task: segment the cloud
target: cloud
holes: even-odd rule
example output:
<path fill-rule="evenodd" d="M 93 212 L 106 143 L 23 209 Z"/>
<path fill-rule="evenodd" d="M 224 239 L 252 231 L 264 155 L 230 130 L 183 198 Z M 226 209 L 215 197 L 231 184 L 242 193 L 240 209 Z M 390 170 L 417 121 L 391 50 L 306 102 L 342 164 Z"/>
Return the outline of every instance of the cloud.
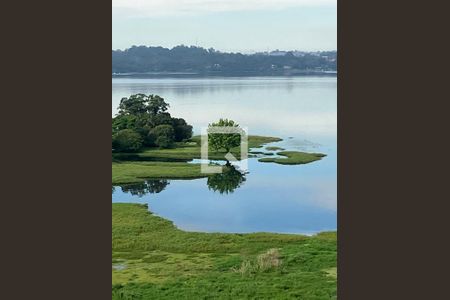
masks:
<path fill-rule="evenodd" d="M 215 12 L 243 11 L 260 10 L 274 10 L 308 6 L 336 6 L 336 0 L 112 0 L 112 6 L 113 14 L 117 14 L 129 16 L 153 16 L 176 15 L 188 15 Z"/>

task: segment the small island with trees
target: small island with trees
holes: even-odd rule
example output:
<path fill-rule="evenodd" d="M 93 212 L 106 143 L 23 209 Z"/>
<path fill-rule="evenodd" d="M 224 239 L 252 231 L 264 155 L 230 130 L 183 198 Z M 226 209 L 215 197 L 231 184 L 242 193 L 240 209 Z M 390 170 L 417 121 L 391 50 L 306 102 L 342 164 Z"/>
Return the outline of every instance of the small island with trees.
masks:
<path fill-rule="evenodd" d="M 113 151 L 120 152 L 136 152 L 140 150 L 144 147 L 152 147 L 169 148 L 173 146 L 175 142 L 182 142 L 192 137 L 192 126 L 188 125 L 184 119 L 172 117 L 168 112 L 169 104 L 164 101 L 164 99 L 156 95 L 135 94 L 127 98 L 121 99 L 117 116 L 113 118 L 112 127 L 112 143 Z"/>
<path fill-rule="evenodd" d="M 137 182 L 141 182 L 147 178 L 199 178 L 209 176 L 200 172 L 200 164 L 188 163 L 192 160 L 201 158 L 200 136 L 193 136 L 193 127 L 183 119 L 174 117 L 168 112 L 170 106 L 162 97 L 155 95 L 136 94 L 121 100 L 117 115 L 112 118 L 112 124 L 113 184 L 121 184 Z M 268 152 L 270 149 L 277 150 L 282 148 L 274 148 L 266 147 L 267 152 L 254 151 L 250 151 L 250 157 L 263 156 L 272 156 L 259 158 L 259 162 L 293 165 L 309 163 L 321 159 L 325 154 L 294 151 L 282 151 Z M 240 157 L 240 134 L 210 134 L 208 138 L 210 150 L 209 159 L 228 162 L 225 155 L 230 152 L 236 157 Z M 261 148 L 268 143 L 281 141 L 281 138 L 249 135 L 248 140 L 249 148 Z M 240 127 L 234 120 L 221 119 L 216 122 L 212 122 L 209 126 Z M 225 164 L 229 167 L 229 163 Z"/>

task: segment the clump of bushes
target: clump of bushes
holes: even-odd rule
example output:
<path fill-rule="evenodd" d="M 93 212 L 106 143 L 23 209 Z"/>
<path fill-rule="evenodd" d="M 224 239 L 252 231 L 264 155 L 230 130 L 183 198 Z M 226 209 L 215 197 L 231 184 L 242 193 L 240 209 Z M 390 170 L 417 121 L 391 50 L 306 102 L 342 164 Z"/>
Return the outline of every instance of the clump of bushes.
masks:
<path fill-rule="evenodd" d="M 273 248 L 262 254 L 258 255 L 255 261 L 246 260 L 241 263 L 240 267 L 237 268 L 235 267 L 231 270 L 242 275 L 248 275 L 257 273 L 262 272 L 266 272 L 277 268 L 282 265 L 282 261 L 280 257 L 279 249 Z"/>
<path fill-rule="evenodd" d="M 148 134 L 148 138 L 150 145 L 158 146 L 162 148 L 168 148 L 172 146 L 176 139 L 175 138 L 175 132 L 174 128 L 170 125 L 159 125 L 154 128 L 150 130 Z"/>
<path fill-rule="evenodd" d="M 183 118 L 174 118 L 167 112 L 169 105 L 164 99 L 157 95 L 136 94 L 122 99 L 118 108 L 119 112 L 112 120 L 112 143 L 113 151 L 120 152 L 136 152 L 140 150 L 145 146 L 150 147 L 171 148 L 175 142 L 180 142 L 188 139 L 192 137 L 192 127 Z"/>
<path fill-rule="evenodd" d="M 131 129 L 125 129 L 118 131 L 116 135 L 113 138 L 112 145 L 113 149 L 119 149 L 123 151 L 129 152 L 133 152 L 137 151 L 142 148 L 143 142 L 143 138 L 138 133 Z"/>

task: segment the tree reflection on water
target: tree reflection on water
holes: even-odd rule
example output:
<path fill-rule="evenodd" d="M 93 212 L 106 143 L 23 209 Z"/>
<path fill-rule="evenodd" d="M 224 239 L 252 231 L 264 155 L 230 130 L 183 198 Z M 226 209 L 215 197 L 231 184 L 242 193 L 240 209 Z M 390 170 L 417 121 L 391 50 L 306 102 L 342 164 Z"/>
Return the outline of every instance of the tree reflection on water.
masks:
<path fill-rule="evenodd" d="M 232 193 L 238 188 L 246 181 L 245 174 L 240 171 L 228 162 L 223 168 L 223 172 L 221 173 L 213 174 L 207 178 L 207 184 L 209 189 L 215 192 L 219 192 L 221 194 L 227 194 Z"/>
<path fill-rule="evenodd" d="M 246 180 L 245 176 L 246 174 L 242 172 L 228 162 L 223 167 L 223 173 L 211 174 L 207 179 L 207 185 L 209 190 L 223 194 L 228 194 L 232 193 L 241 186 Z M 166 189 L 170 182 L 169 180 L 163 179 L 151 179 L 142 182 L 117 186 L 112 186 L 112 194 L 119 186 L 123 193 L 129 193 L 134 196 L 138 196 L 140 198 L 148 194 L 154 194 L 159 193 Z"/>
<path fill-rule="evenodd" d="M 121 190 L 125 193 L 129 193 L 134 196 L 142 197 L 146 195 L 147 194 L 152 194 L 159 193 L 165 189 L 170 183 L 168 180 L 162 179 L 153 179 L 151 180 L 147 180 L 143 182 L 139 183 L 129 184 L 120 186 Z M 114 193 L 114 188 L 113 191 Z"/>

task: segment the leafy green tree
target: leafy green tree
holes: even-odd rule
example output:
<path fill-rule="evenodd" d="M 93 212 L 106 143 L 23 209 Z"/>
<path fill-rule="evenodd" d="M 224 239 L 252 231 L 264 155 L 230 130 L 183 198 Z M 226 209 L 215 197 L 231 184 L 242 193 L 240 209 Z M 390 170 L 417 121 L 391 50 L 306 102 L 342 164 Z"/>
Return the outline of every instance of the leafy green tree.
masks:
<path fill-rule="evenodd" d="M 163 113 L 166 112 L 169 107 L 169 104 L 165 102 L 163 98 L 157 95 L 151 95 L 147 97 L 148 101 L 147 109 L 150 114 L 154 114 L 155 115 L 159 113 Z"/>
<path fill-rule="evenodd" d="M 231 149 L 240 145 L 241 139 L 241 134 L 237 133 L 208 133 L 208 142 L 209 146 L 217 152 L 223 149 L 228 153 Z M 215 123 L 209 124 L 208 128 L 215 127 L 224 127 L 237 128 L 239 132 L 243 132 L 239 125 L 232 120 L 225 119 L 221 119 Z"/>
<path fill-rule="evenodd" d="M 175 135 L 173 127 L 170 125 L 159 125 L 149 131 L 149 139 L 151 142 L 152 140 L 155 145 L 160 147 L 161 148 L 167 148 L 172 147 L 175 141 Z"/>
<path fill-rule="evenodd" d="M 112 119 L 112 130 L 113 134 L 125 129 L 132 129 L 136 128 L 136 117 L 131 115 L 119 115 Z"/>
<path fill-rule="evenodd" d="M 120 131 L 113 136 L 112 143 L 113 150 L 120 152 L 135 152 L 140 150 L 143 144 L 143 140 L 140 134 L 131 129 L 125 129 Z"/>
<path fill-rule="evenodd" d="M 171 125 L 172 123 L 172 118 L 170 114 L 166 112 L 162 112 L 164 113 L 153 114 L 149 114 L 148 117 L 147 122 L 148 126 L 155 127 L 159 125 Z"/>
<path fill-rule="evenodd" d="M 146 95 L 141 93 L 139 94 L 132 95 L 128 98 L 125 97 L 121 99 L 119 106 L 119 115 L 134 115 L 136 116 L 141 114 L 148 113 L 154 115 L 166 112 L 170 105 L 161 97 L 157 95 Z"/>
<path fill-rule="evenodd" d="M 141 136 L 142 140 L 143 146 L 158 146 L 164 148 L 171 147 L 175 141 L 179 142 L 188 139 L 192 137 L 192 126 L 187 124 L 185 120 L 180 118 L 173 118 L 168 111 L 169 105 L 162 97 L 155 95 L 136 94 L 126 98 L 122 98 L 118 108 L 119 112 L 112 120 L 112 131 L 115 151 L 126 151 L 122 148 L 130 148 L 123 145 L 123 140 L 114 141 L 123 137 L 117 134 L 123 130 L 129 129 Z"/>
<path fill-rule="evenodd" d="M 141 129 L 146 127 L 149 128 L 148 123 L 149 123 L 149 119 L 148 115 L 144 114 L 140 114 L 142 115 L 119 115 L 112 119 L 112 125 L 113 133 L 116 133 L 121 130 L 126 129 L 132 129 L 137 132 L 140 133 Z M 148 133 L 148 129 L 147 131 L 146 135 Z"/>
<path fill-rule="evenodd" d="M 175 141 L 180 142 L 191 138 L 193 133 L 192 126 L 187 124 L 187 123 L 184 119 L 180 118 L 172 118 L 172 124 L 174 129 L 175 137 Z"/>
<path fill-rule="evenodd" d="M 148 96 L 145 95 L 145 94 L 134 94 L 136 95 L 132 95 L 128 98 L 125 97 L 121 99 L 119 106 L 119 115 L 134 115 L 134 116 L 148 112 L 147 111 Z"/>

